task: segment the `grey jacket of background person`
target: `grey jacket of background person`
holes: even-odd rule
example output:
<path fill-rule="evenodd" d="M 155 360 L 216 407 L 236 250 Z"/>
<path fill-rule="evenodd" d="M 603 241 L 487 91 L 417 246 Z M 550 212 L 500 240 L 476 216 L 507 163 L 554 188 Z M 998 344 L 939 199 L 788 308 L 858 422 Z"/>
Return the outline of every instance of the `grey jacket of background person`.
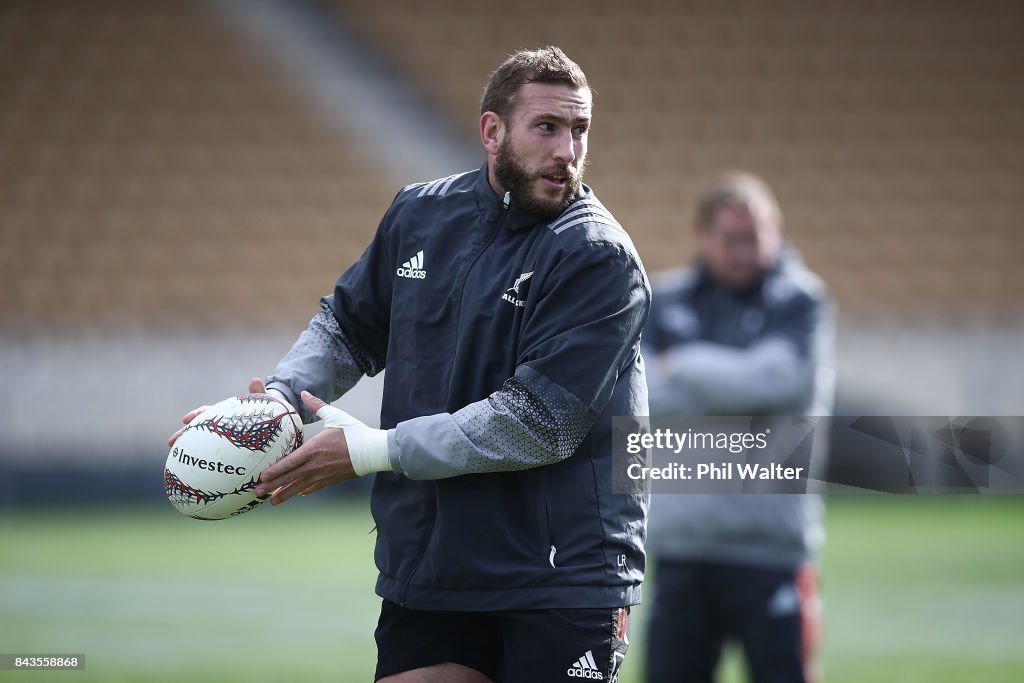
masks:
<path fill-rule="evenodd" d="M 786 248 L 760 285 L 740 294 L 717 286 L 701 266 L 667 272 L 654 279 L 652 311 L 642 337 L 648 364 L 651 415 L 830 415 L 834 396 L 834 320 L 824 285 L 804 264 L 793 248 Z M 822 500 L 814 494 L 664 494 L 652 497 L 648 549 L 659 558 L 679 560 L 706 560 L 785 568 L 798 566 L 813 558 L 824 539 Z M 665 365 L 650 361 L 667 351 Z"/>

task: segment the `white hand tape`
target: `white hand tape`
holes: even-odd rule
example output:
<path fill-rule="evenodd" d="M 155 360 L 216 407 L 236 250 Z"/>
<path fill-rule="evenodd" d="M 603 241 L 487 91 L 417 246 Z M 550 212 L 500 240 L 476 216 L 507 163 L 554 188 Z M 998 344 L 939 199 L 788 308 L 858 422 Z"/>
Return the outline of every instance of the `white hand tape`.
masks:
<path fill-rule="evenodd" d="M 371 428 L 345 411 L 330 405 L 325 405 L 317 411 L 317 416 L 324 420 L 324 428 L 342 429 L 344 432 L 353 469 L 359 477 L 374 472 L 391 470 L 386 430 Z"/>

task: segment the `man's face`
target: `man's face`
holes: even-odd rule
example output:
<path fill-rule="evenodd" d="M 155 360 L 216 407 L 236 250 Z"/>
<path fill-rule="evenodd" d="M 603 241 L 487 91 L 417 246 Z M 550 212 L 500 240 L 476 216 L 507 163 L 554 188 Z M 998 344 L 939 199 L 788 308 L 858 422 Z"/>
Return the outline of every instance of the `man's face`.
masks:
<path fill-rule="evenodd" d="M 578 192 L 585 167 L 588 134 L 591 116 L 591 94 L 589 89 L 559 84 L 527 83 L 518 91 L 513 111 L 505 125 L 504 135 L 494 160 L 494 176 L 501 189 L 511 193 L 518 206 L 527 211 L 552 218 L 561 213 Z"/>
<path fill-rule="evenodd" d="M 757 283 L 776 261 L 780 246 L 780 236 L 778 227 L 759 217 L 742 205 L 724 205 L 716 211 L 709 225 L 698 228 L 698 247 L 701 258 L 706 265 L 713 280 L 723 286 L 733 289 L 745 289 Z"/>

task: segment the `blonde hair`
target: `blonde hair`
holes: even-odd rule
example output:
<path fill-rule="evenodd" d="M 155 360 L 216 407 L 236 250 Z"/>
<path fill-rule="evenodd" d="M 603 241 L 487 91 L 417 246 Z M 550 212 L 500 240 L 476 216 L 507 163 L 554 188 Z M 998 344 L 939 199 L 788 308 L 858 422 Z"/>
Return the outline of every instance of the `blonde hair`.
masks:
<path fill-rule="evenodd" d="M 746 209 L 754 216 L 780 229 L 782 222 L 782 216 L 777 199 L 767 184 L 760 177 L 748 172 L 728 172 L 715 179 L 698 202 L 696 219 L 698 227 L 703 229 L 710 225 L 719 209 L 728 206 L 740 206 Z"/>

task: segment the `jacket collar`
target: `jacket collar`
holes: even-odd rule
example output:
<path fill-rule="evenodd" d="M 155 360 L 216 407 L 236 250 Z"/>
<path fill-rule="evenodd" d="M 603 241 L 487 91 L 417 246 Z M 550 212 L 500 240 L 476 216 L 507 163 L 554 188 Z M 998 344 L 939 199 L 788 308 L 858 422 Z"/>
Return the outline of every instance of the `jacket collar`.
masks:
<path fill-rule="evenodd" d="M 488 177 L 488 167 L 486 161 L 478 172 L 474 192 L 479 208 L 486 218 L 487 222 L 492 223 L 502 220 L 502 227 L 512 230 L 521 230 L 551 223 L 557 218 L 543 218 L 536 214 L 524 211 L 517 207 L 515 197 L 511 195 L 508 209 L 504 205 L 504 197 L 499 197 L 491 187 Z M 582 184 L 575 201 L 589 193 L 589 188 Z"/>

